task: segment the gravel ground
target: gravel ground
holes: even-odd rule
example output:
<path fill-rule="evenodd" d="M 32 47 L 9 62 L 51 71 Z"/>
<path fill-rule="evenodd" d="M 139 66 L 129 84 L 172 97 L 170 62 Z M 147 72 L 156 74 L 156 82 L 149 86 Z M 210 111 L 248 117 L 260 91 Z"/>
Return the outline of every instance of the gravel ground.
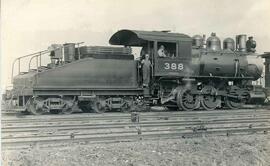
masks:
<path fill-rule="evenodd" d="M 222 137 L 218 136 L 214 137 L 192 138 L 164 140 L 129 142 L 102 144 L 76 145 L 68 145 L 63 147 L 43 148 L 34 147 L 22 150 L 6 150 L 2 149 L 2 164 L 10 166 L 36 166 L 43 165 L 50 166 L 54 165 L 61 166 L 78 165 L 109 166 L 113 165 L 122 166 L 142 166 L 146 165 L 161 166 L 173 165 L 178 166 L 186 166 L 193 165 L 197 166 L 201 165 L 210 166 L 214 165 L 223 166 L 270 166 L 270 134 L 265 135 L 258 135 L 236 136 Z"/>

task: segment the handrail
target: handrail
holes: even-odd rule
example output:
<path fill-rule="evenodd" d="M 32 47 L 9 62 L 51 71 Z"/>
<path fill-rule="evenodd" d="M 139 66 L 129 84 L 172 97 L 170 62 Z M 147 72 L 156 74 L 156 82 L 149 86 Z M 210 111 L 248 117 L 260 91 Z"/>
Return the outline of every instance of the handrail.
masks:
<path fill-rule="evenodd" d="M 32 56 L 30 60 L 29 61 L 29 70 L 30 72 L 31 64 L 32 60 L 35 58 L 39 58 L 38 57 L 40 58 L 39 61 L 40 64 L 39 65 L 40 67 L 41 65 L 41 56 L 47 53 L 51 53 L 49 52 L 53 51 L 67 47 L 67 46 L 71 44 L 67 44 L 67 45 L 59 47 L 55 49 L 51 50 L 47 50 L 44 52 L 37 55 Z M 78 45 L 79 48 L 79 45 L 85 43 L 83 42 L 78 42 L 80 43 L 75 43 L 75 45 Z M 78 57 L 80 60 L 80 49 L 78 49 Z M 36 65 L 38 69 L 38 59 L 37 59 L 36 64 Z"/>
<path fill-rule="evenodd" d="M 31 67 L 31 63 L 34 58 L 40 57 L 40 61 L 39 59 L 40 65 L 39 66 L 41 66 L 41 56 L 47 53 L 51 52 L 52 51 L 46 50 L 46 52 L 41 53 L 37 55 L 35 55 L 30 58 L 28 66 L 29 66 L 28 70 L 30 71 Z M 38 58 L 36 64 L 36 65 L 38 69 Z M 59 48 L 58 47 L 58 49 L 59 49 Z"/>
<path fill-rule="evenodd" d="M 69 45 L 64 45 L 66 46 L 62 46 L 55 49 L 49 50 L 48 49 L 46 50 L 41 51 L 30 54 L 16 58 L 13 62 L 12 65 L 12 71 L 11 80 L 13 84 L 14 68 L 15 64 L 18 60 L 18 72 L 20 75 L 20 60 L 27 57 L 31 57 L 29 61 L 29 67 L 28 69 L 30 70 L 32 58 L 33 60 L 36 57 L 40 57 L 40 66 L 41 64 L 41 56 L 47 53 L 51 53 L 49 52 L 53 51 L 63 48 L 67 47 Z M 77 44 L 79 49 L 79 46 L 79 45 L 85 43 L 83 42 L 77 42 L 79 43 L 75 43 L 76 46 Z M 79 52 L 79 59 L 80 59 L 80 49 L 77 50 L 79 51 L 78 54 Z M 37 60 L 37 69 L 38 67 L 38 58 Z"/>
<path fill-rule="evenodd" d="M 42 51 L 41 51 L 34 53 L 19 57 L 14 60 L 12 64 L 12 73 L 11 78 L 13 83 L 14 68 L 15 63 L 18 61 L 18 71 L 20 74 L 20 60 L 27 57 L 33 56 L 37 54 L 38 54 L 42 53 L 48 50 L 44 50 Z"/>

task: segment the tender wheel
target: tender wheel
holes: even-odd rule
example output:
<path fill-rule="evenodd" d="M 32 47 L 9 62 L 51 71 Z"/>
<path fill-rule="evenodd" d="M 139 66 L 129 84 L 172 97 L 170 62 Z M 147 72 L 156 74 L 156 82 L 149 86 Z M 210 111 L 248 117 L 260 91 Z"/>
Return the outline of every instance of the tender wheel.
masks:
<path fill-rule="evenodd" d="M 238 109 L 242 108 L 243 104 L 244 103 L 237 99 L 227 98 L 226 98 L 225 101 L 226 106 L 230 108 L 231 109 Z"/>
<path fill-rule="evenodd" d="M 60 113 L 65 114 L 70 114 L 74 112 L 74 106 L 69 107 L 71 106 L 65 106 L 62 110 L 62 112 Z"/>
<path fill-rule="evenodd" d="M 48 111 L 45 107 L 44 109 L 44 104 L 43 99 L 39 98 L 30 98 L 27 103 L 26 105 L 27 109 L 27 111 L 35 115 L 41 115 L 47 113 Z"/>
<path fill-rule="evenodd" d="M 120 111 L 121 109 L 121 112 L 128 113 L 126 112 L 131 112 L 131 108 L 129 104 L 127 103 L 126 103 L 121 107 Z"/>
<path fill-rule="evenodd" d="M 221 97 L 219 96 L 217 96 L 217 91 L 214 87 L 210 86 L 205 86 L 202 90 L 202 95 L 203 93 L 201 100 L 201 104 L 204 109 L 209 110 L 213 110 L 217 108 L 221 103 Z"/>
<path fill-rule="evenodd" d="M 107 109 L 104 102 L 106 101 L 94 101 L 92 107 L 93 111 L 96 113 L 103 113 L 107 111 Z"/>
<path fill-rule="evenodd" d="M 191 111 L 195 109 L 199 108 L 200 104 L 200 99 L 198 95 L 194 94 L 191 93 L 191 89 L 189 88 L 185 88 L 181 90 L 180 90 L 177 95 L 177 104 L 180 110 L 181 109 L 182 109 L 186 111 Z"/>
<path fill-rule="evenodd" d="M 121 106 L 120 111 L 123 112 L 127 113 L 128 112 L 132 112 L 130 111 L 134 110 L 134 102 L 132 97 L 127 97 L 123 98 L 123 103 L 125 103 Z"/>
<path fill-rule="evenodd" d="M 74 112 L 74 109 L 77 104 L 76 102 L 71 99 L 66 98 L 62 99 L 64 100 L 65 104 L 64 108 L 63 108 L 61 113 L 66 114 L 70 114 Z"/>
<path fill-rule="evenodd" d="M 73 113 L 73 109 L 71 108 L 64 108 L 62 111 L 63 114 L 69 114 Z"/>

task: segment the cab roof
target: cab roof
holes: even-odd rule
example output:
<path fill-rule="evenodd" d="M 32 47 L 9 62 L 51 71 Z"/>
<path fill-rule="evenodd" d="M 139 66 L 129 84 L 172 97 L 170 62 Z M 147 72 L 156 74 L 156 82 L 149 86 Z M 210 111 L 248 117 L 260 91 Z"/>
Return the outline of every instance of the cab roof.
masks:
<path fill-rule="evenodd" d="M 270 58 L 270 52 L 266 52 L 260 56 L 263 58 Z"/>
<path fill-rule="evenodd" d="M 143 31 L 133 30 L 129 30 L 123 29 L 125 30 L 121 30 L 112 35 L 112 36 L 109 41 L 110 44 L 112 45 L 116 45 L 135 46 L 142 46 L 142 45 L 147 43 L 147 41 L 153 41 L 168 42 L 187 41 L 191 41 L 191 37 L 187 36 L 189 35 L 178 33 L 171 33 L 159 31 Z"/>

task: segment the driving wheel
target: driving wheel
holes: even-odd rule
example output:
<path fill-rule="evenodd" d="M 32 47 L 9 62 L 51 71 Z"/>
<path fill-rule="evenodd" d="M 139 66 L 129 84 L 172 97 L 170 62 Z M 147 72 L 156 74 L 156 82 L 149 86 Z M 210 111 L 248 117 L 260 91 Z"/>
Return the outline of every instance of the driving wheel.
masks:
<path fill-rule="evenodd" d="M 214 87 L 210 86 L 205 86 L 202 90 L 202 94 L 201 103 L 202 107 L 207 110 L 213 110 L 217 108 L 221 103 L 221 97 L 219 96 L 217 96 L 217 91 Z"/>
<path fill-rule="evenodd" d="M 200 102 L 199 95 L 195 94 L 192 94 L 192 92 L 190 88 L 185 88 L 181 90 L 177 93 L 177 104 L 180 110 L 181 109 L 182 109 L 186 111 L 191 111 L 195 109 L 199 108 L 200 104 Z"/>

